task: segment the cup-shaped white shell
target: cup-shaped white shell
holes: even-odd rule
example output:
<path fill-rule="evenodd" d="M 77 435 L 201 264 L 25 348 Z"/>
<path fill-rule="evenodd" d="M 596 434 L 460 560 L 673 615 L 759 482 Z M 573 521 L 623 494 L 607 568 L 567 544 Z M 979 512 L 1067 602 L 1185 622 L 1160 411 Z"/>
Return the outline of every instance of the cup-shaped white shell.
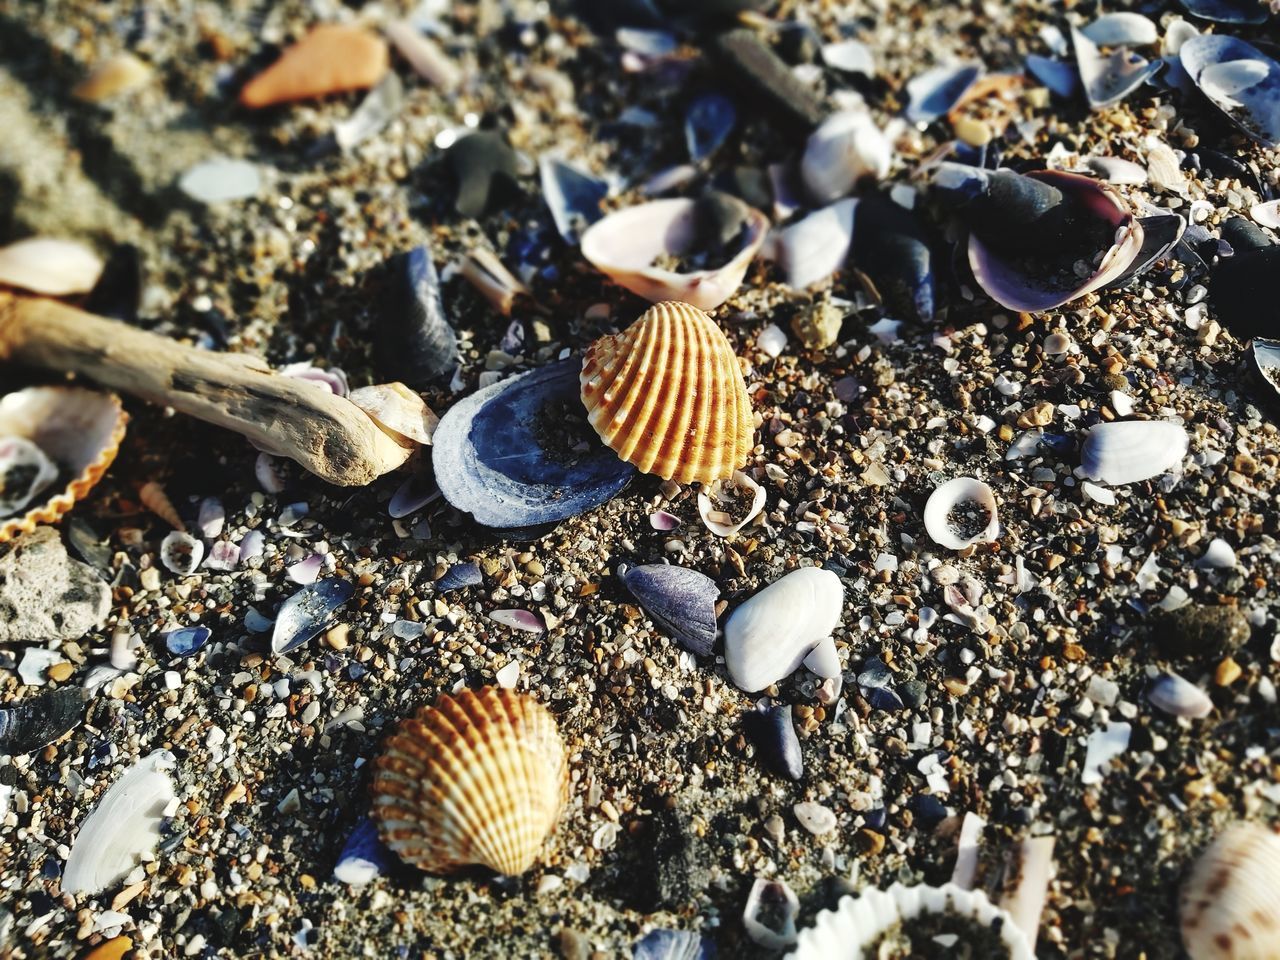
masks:
<path fill-rule="evenodd" d="M 580 375 L 581 395 L 592 427 L 618 456 L 644 472 L 682 483 L 726 479 L 744 465 L 754 444 L 754 422 L 743 376 L 731 345 L 713 320 L 702 311 L 685 303 L 668 302 L 655 305 L 623 332 L 597 340 L 587 350 Z"/>
<path fill-rule="evenodd" d="M 718 536 L 725 537 L 734 535 L 761 512 L 767 499 L 766 491 L 749 476 L 740 470 L 733 473 L 732 484 L 742 490 L 749 490 L 752 494 L 752 501 L 749 507 L 739 515 L 731 515 L 719 509 L 705 491 L 698 491 L 698 510 L 705 526 Z"/>
<path fill-rule="evenodd" d="M 1274 960 L 1280 953 L 1280 836 L 1263 826 L 1242 822 L 1228 827 L 1197 859 L 1182 890 L 1180 904 L 1181 931 L 1184 946 L 1192 960 Z"/>
<path fill-rule="evenodd" d="M 746 692 L 758 691 L 793 673 L 820 642 L 830 635 L 840 622 L 843 606 L 844 588 L 838 576 L 830 571 L 815 567 L 807 567 L 791 572 L 759 592 L 735 609 L 725 625 L 725 663 L 735 684 Z"/>
<path fill-rule="evenodd" d="M 969 477 L 958 477 L 939 486 L 930 496 L 926 504 L 923 518 L 927 533 L 938 544 L 949 549 L 962 550 L 973 544 L 993 541 L 997 538 L 999 530 L 996 501 L 992 490 L 986 483 Z M 965 510 L 985 513 L 988 522 L 979 530 L 969 535 L 955 523 L 954 513 Z"/>
<path fill-rule="evenodd" d="M 591 226 L 582 236 L 580 246 L 584 257 L 618 284 L 655 303 L 669 300 L 682 301 L 702 310 L 713 310 L 731 296 L 741 284 L 748 266 L 763 244 L 768 228 L 768 219 L 763 213 L 744 204 L 746 229 L 742 248 L 726 263 L 713 269 L 680 273 L 651 266 L 663 254 L 682 255 L 689 250 L 697 236 L 697 201 L 690 199 L 678 198 L 652 201 L 612 213 Z"/>
<path fill-rule="evenodd" d="M 1081 449 L 1081 474 L 1089 479 L 1112 485 L 1121 485 L 1151 479 L 1180 464 L 1187 452 L 1189 443 L 1187 432 L 1181 424 L 1168 421 L 1131 420 L 1100 423 L 1089 430 Z"/>
<path fill-rule="evenodd" d="M 118 396 L 77 387 L 30 387 L 0 398 L 0 437 L 18 437 L 31 441 L 69 478 L 66 486 L 52 496 L 37 496 L 25 514 L 0 520 L 0 544 L 39 525 L 56 522 L 92 489 L 114 460 L 124 436 L 127 418 Z"/>
<path fill-rule="evenodd" d="M 835 909 L 819 912 L 813 926 L 801 931 L 795 950 L 788 955 L 789 960 L 864 960 L 866 948 L 874 944 L 880 936 L 904 920 L 909 921 L 923 915 L 948 913 L 964 917 L 997 933 L 1011 960 L 1034 960 L 1032 949 L 1010 915 L 992 904 L 981 891 L 967 890 L 950 883 L 937 887 L 922 884 L 908 887 L 895 883 L 887 891 L 865 890 L 857 897 L 845 896 Z"/>
<path fill-rule="evenodd" d="M 448 873 L 467 865 L 480 864 L 506 875 L 520 875 L 532 866 L 568 798 L 568 759 L 553 716 L 532 697 L 512 690 L 488 687 L 441 698 L 399 725 L 376 764 L 372 813 L 385 843 L 405 861 L 432 873 Z"/>

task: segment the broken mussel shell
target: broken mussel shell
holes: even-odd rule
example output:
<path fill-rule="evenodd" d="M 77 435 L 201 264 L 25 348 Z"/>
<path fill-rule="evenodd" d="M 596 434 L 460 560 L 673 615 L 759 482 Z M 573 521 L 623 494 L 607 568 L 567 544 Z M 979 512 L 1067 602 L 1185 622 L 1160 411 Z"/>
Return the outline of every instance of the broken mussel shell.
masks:
<path fill-rule="evenodd" d="M 445 313 L 441 295 L 440 281 L 428 247 L 420 246 L 391 258 L 388 264 L 389 275 L 382 308 L 378 314 L 374 345 L 376 362 L 383 373 L 416 389 L 424 389 L 441 380 L 447 380 L 460 363 L 456 334 Z"/>
<path fill-rule="evenodd" d="M 726 479 L 745 463 L 754 443 L 754 420 L 742 373 L 732 346 L 714 321 L 700 310 L 685 303 L 667 302 L 654 305 L 622 333 L 599 339 L 587 349 L 581 372 L 581 398 L 593 428 L 610 448 L 641 471 L 681 483 Z"/>
<path fill-rule="evenodd" d="M 433 437 L 433 464 L 436 480 L 445 498 L 456 508 L 471 514 L 482 525 L 501 528 L 522 528 L 552 523 L 581 514 L 608 501 L 625 487 L 636 471 L 601 443 L 591 428 L 578 396 L 579 360 L 568 359 L 483 388 L 455 405 L 442 417 Z"/>
<path fill-rule="evenodd" d="M 648 614 L 686 649 L 700 656 L 710 656 L 717 634 L 715 606 L 721 592 L 715 582 L 705 575 L 695 570 L 667 564 L 646 564 L 621 568 L 619 572 L 622 582 Z"/>
<path fill-rule="evenodd" d="M 976 280 L 992 299 L 1011 310 L 1037 312 L 1060 306 L 1112 283 L 1122 276 L 1143 249 L 1143 228 L 1127 206 L 1108 186 L 1082 175 L 1050 170 L 1034 171 L 1025 175 L 1006 170 L 987 171 L 952 163 L 942 163 L 935 174 L 934 187 L 941 200 L 954 208 L 969 230 L 968 261 Z"/>
<path fill-rule="evenodd" d="M 277 614 L 271 641 L 272 652 L 276 654 L 287 653 L 313 638 L 330 624 L 333 613 L 355 594 L 355 585 L 349 580 L 333 577 L 306 586 L 286 600 Z"/>
<path fill-rule="evenodd" d="M 930 241 L 920 220 L 909 210 L 883 195 L 871 194 L 860 199 L 855 213 L 853 235 L 853 262 L 868 289 L 893 317 L 918 322 L 929 322 L 935 317 L 936 301 L 934 259 Z"/>
<path fill-rule="evenodd" d="M 1280 340 L 1257 338 L 1253 338 L 1246 351 L 1251 366 L 1266 404 L 1274 415 L 1280 414 Z"/>
<path fill-rule="evenodd" d="M 1226 828 L 1197 859 L 1181 891 L 1179 909 L 1183 944 L 1191 960 L 1266 960 L 1275 956 L 1280 939 L 1280 835 L 1260 825 L 1240 821 Z"/>
<path fill-rule="evenodd" d="M 955 945 L 956 955 L 993 957 L 998 954 L 985 951 L 1004 948 L 999 955 L 1014 960 L 1035 960 L 1032 947 L 1009 913 L 995 906 L 982 891 L 965 889 L 951 883 L 938 887 L 922 884 L 911 886 L 894 883 L 888 890 L 866 889 L 856 896 L 843 897 L 836 908 L 818 913 L 813 926 L 800 932 L 794 951 L 788 955 L 789 960 L 851 960 L 872 955 L 871 948 L 889 932 L 898 929 L 894 936 L 902 941 L 903 956 L 919 956 L 906 942 L 911 938 L 913 921 L 929 915 L 951 916 L 972 926 L 974 941 L 967 944 L 963 933 Z M 920 935 L 923 941 L 929 936 L 922 931 Z"/>
<path fill-rule="evenodd" d="M 1189 38 L 1179 49 L 1179 58 L 1183 68 L 1207 99 L 1250 137 L 1268 146 L 1280 144 L 1280 63 L 1243 40 L 1218 34 L 1206 34 Z"/>
<path fill-rule="evenodd" d="M 1123 100 L 1156 75 L 1164 63 L 1159 60 L 1152 62 L 1120 45 L 1108 53 L 1103 53 L 1087 33 L 1072 27 L 1072 40 L 1079 77 L 1091 108 L 1096 110 L 1111 106 Z"/>
<path fill-rule="evenodd" d="M 763 213 L 727 194 L 715 193 L 700 200 L 680 198 L 651 201 L 612 213 L 590 227 L 581 237 L 581 250 L 585 258 L 613 281 L 651 302 L 678 300 L 703 310 L 714 310 L 740 287 L 748 266 L 763 244 L 770 223 Z"/>
<path fill-rule="evenodd" d="M 19 755 L 34 752 L 55 741 L 82 721 L 85 710 L 84 692 L 79 687 L 61 687 L 26 699 L 0 706 L 0 754 Z"/>
<path fill-rule="evenodd" d="M 1274 337 L 1280 334 L 1280 326 L 1273 311 L 1260 305 L 1274 303 L 1280 291 L 1280 244 L 1274 244 L 1261 228 L 1239 216 L 1228 220 L 1222 227 L 1222 237 L 1233 249 L 1232 255 L 1219 258 L 1210 270 L 1210 300 L 1217 318 L 1238 338 L 1243 340 L 1253 337 Z"/>
<path fill-rule="evenodd" d="M 469 865 L 482 865 L 504 875 L 521 875 L 533 865 L 547 836 L 551 833 L 569 795 L 568 756 L 552 714 L 530 695 L 488 686 L 479 691 L 464 690 L 456 696 L 445 695 L 398 726 L 377 761 L 373 785 L 372 815 L 387 846 L 405 861 L 427 872 L 447 874 Z"/>
<path fill-rule="evenodd" d="M 43 523 L 55 523 L 87 495 L 116 458 L 128 419 L 117 396 L 78 387 L 51 386 L 29 388 L 0 397 L 0 544 Z M 49 476 L 50 463 L 56 468 L 56 475 Z M 6 503 L 13 516 L 4 517 Z M 65 486 L 58 483 L 57 477 L 65 478 Z"/>

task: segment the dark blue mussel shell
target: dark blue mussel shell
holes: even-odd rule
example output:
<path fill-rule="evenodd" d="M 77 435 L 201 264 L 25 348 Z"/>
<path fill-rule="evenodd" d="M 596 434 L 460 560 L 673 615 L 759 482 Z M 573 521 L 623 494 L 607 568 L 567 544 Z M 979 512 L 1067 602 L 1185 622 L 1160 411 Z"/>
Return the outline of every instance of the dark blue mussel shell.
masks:
<path fill-rule="evenodd" d="M 647 564 L 625 569 L 620 573 L 623 583 L 649 615 L 676 638 L 683 647 L 700 656 L 709 656 L 714 646 L 717 631 L 715 606 L 719 596 L 719 589 L 709 577 L 695 570 L 667 564 Z"/>
<path fill-rule="evenodd" d="M 76 686 L 57 689 L 0 707 L 0 754 L 23 755 L 43 748 L 80 723 L 84 716 L 85 702 L 83 691 Z"/>
<path fill-rule="evenodd" d="M 375 358 L 382 373 L 415 389 L 425 389 L 439 380 L 450 378 L 460 361 L 456 334 L 446 317 L 441 296 L 439 279 L 428 248 L 420 246 L 391 258 L 389 265 L 391 276 L 375 334 Z"/>
<path fill-rule="evenodd" d="M 1180 0 L 1180 5 L 1190 14 L 1200 18 L 1217 22 L 1239 24 L 1259 24 L 1265 22 L 1268 16 L 1267 8 L 1257 0 Z"/>
<path fill-rule="evenodd" d="M 924 322 L 932 321 L 936 308 L 934 263 L 930 244 L 921 224 L 913 213 L 885 196 L 874 194 L 861 198 L 855 212 L 853 256 L 854 265 L 871 282 L 884 305 L 893 316 L 903 319 Z"/>
<path fill-rule="evenodd" d="M 455 405 L 442 418 L 433 437 L 432 461 L 438 487 L 452 506 L 471 514 L 482 525 L 500 528 L 523 528 L 556 522 L 585 512 L 608 501 L 625 487 L 636 471 L 602 444 L 588 423 L 579 395 L 580 358 L 572 358 L 485 387 Z"/>

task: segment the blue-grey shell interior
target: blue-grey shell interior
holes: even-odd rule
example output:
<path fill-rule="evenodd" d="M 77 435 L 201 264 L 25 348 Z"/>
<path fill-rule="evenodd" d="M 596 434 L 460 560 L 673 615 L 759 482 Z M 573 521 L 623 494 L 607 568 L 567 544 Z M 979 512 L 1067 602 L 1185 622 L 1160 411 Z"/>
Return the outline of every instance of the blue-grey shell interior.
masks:
<path fill-rule="evenodd" d="M 579 403 L 580 358 L 571 358 L 486 387 L 459 402 L 442 417 L 433 438 L 432 459 L 437 483 L 448 502 L 488 527 L 519 528 L 560 521 L 595 508 L 620 493 L 635 473 L 635 468 L 619 459 L 592 431 L 583 414 L 580 441 L 587 445 L 586 451 L 567 463 L 553 458 L 540 445 L 536 423 L 544 411 L 556 404 Z"/>
<path fill-rule="evenodd" d="M 352 582 L 338 577 L 333 577 L 308 585 L 289 598 L 280 608 L 273 631 L 272 648 L 275 653 L 286 653 L 312 638 L 326 626 L 333 612 L 353 596 L 355 588 Z"/>
<path fill-rule="evenodd" d="M 973 64 L 951 67 L 935 68 L 913 79 L 909 85 L 910 102 L 905 112 L 908 120 L 914 123 L 931 122 L 951 110 L 982 72 L 981 66 Z"/>
<path fill-rule="evenodd" d="M 1144 272 L 1158 260 L 1168 255 L 1181 238 L 1185 228 L 1185 221 L 1179 214 L 1157 214 L 1138 219 L 1143 231 L 1143 243 L 1127 270 L 1107 286 L 1118 287 Z"/>
<path fill-rule="evenodd" d="M 78 687 L 62 687 L 7 705 L 0 709 L 0 754 L 21 755 L 33 752 L 56 740 L 69 730 L 80 723 L 84 715 L 85 703 L 83 691 Z"/>
<path fill-rule="evenodd" d="M 380 872 L 386 871 L 394 862 L 394 856 L 381 840 L 378 834 L 376 826 L 369 817 L 363 817 L 355 824 L 344 845 L 338 859 L 338 863 L 356 859 L 368 863 Z"/>
<path fill-rule="evenodd" d="M 1209 34 L 1190 38 L 1182 46 L 1179 54 L 1183 67 L 1209 100 L 1247 134 L 1262 143 L 1273 146 L 1280 141 L 1280 64 L 1247 42 L 1227 36 Z M 1246 60 L 1256 61 L 1266 66 L 1266 75 L 1253 85 L 1234 92 L 1230 97 L 1214 97 L 1201 83 L 1202 75 L 1211 65 Z"/>
<path fill-rule="evenodd" d="M 1257 0 L 1180 0 L 1182 7 L 1191 15 L 1204 19 L 1223 23 L 1258 24 L 1265 22 L 1268 16 L 1268 11 L 1265 5 Z"/>
<path fill-rule="evenodd" d="M 458 365 L 460 358 L 456 334 L 445 314 L 438 275 L 428 247 L 419 246 L 397 256 L 392 263 L 391 290 L 384 308 L 378 345 L 383 361 L 395 376 L 415 388 L 422 388 L 434 381 L 449 376 Z"/>
<path fill-rule="evenodd" d="M 559 160 L 551 160 L 546 167 L 543 182 L 545 198 L 559 233 L 567 243 L 578 243 L 578 229 L 593 224 L 603 217 L 602 203 L 609 193 L 609 184 Z"/>
<path fill-rule="evenodd" d="M 663 564 L 649 564 L 629 568 L 622 575 L 624 584 L 650 616 L 692 652 L 704 656 L 711 654 L 716 636 L 715 605 L 720 592 L 714 581 L 700 572 L 686 568 Z"/>
<path fill-rule="evenodd" d="M 710 960 L 714 955 L 712 944 L 695 932 L 657 929 L 651 931 L 633 945 L 632 960 Z"/>

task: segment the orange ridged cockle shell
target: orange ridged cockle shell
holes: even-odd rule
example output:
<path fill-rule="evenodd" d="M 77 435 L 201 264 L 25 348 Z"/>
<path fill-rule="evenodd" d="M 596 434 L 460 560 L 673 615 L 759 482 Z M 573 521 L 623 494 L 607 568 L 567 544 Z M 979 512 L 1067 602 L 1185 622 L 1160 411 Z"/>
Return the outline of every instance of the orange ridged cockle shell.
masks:
<path fill-rule="evenodd" d="M 608 446 L 641 471 L 684 483 L 728 478 L 745 463 L 754 445 L 754 421 L 741 370 L 728 340 L 709 315 L 685 303 L 665 302 L 654 305 L 624 332 L 599 339 L 587 349 L 581 374 L 581 395 L 590 423 Z"/>
<path fill-rule="evenodd" d="M 568 768 L 566 752 L 553 716 L 530 695 L 494 687 L 442 697 L 399 725 L 376 762 L 372 811 L 384 843 L 405 861 L 432 873 L 448 873 L 467 865 L 480 864 L 505 875 L 518 875 L 530 869 L 560 814 L 568 795 Z"/>
<path fill-rule="evenodd" d="M 32 507 L 21 515 L 0 519 L 0 544 L 41 524 L 55 523 L 79 501 L 85 498 L 114 460 L 124 437 L 128 418 L 118 396 L 79 387 L 49 386 L 28 388 L 0 397 L 0 437 L 19 437 L 32 442 L 57 465 L 62 475 L 68 478 L 64 487 L 49 496 L 40 496 Z"/>

